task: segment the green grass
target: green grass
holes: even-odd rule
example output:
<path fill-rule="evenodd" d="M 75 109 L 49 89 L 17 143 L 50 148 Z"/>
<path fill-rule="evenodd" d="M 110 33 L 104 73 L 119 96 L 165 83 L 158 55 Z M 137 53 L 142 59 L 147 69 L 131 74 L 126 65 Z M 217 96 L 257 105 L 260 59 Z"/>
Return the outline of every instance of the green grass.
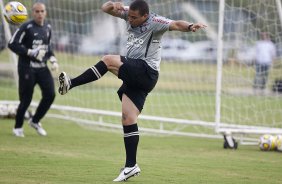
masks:
<path fill-rule="evenodd" d="M 0 124 L 0 184 L 12 184 L 21 183 L 36 184 L 40 183 L 49 184 L 92 184 L 113 183 L 112 180 L 118 175 L 119 169 L 124 163 L 124 148 L 121 130 L 112 132 L 96 130 L 72 123 L 45 118 L 42 122 L 48 133 L 48 137 L 41 137 L 37 135 L 35 131 L 30 128 L 25 124 L 25 138 L 19 138 L 12 136 L 11 131 L 15 120 L 5 120 L 1 119 Z M 249 184 L 263 184 L 267 183 L 276 184 L 281 183 L 282 177 L 281 172 L 282 166 L 281 153 L 277 152 L 263 152 L 259 150 L 257 146 L 239 146 L 239 150 L 224 150 L 222 147 L 222 140 L 205 139 L 173 136 L 154 136 L 141 134 L 138 152 L 138 162 L 142 171 L 140 176 L 129 180 L 129 183 L 151 184 L 184 183 L 199 184 L 203 183 L 214 184 L 224 183 Z"/>

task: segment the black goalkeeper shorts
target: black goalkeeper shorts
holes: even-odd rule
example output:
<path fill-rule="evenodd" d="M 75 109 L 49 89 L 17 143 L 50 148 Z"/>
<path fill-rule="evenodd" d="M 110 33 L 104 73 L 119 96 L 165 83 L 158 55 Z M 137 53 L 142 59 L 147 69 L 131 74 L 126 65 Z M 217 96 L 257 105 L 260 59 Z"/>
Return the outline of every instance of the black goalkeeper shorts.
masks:
<path fill-rule="evenodd" d="M 126 58 L 128 57 L 121 56 L 121 60 L 124 64 L 119 68 L 118 78 L 120 78 L 123 82 L 122 86 L 121 86 L 117 92 L 119 96 L 120 100 L 122 100 L 122 95 L 125 94 L 128 96 L 138 109 L 141 112 L 143 108 L 146 98 L 148 94 L 155 86 L 158 80 L 159 73 L 155 70 L 150 67 L 144 60 L 138 59 Z"/>

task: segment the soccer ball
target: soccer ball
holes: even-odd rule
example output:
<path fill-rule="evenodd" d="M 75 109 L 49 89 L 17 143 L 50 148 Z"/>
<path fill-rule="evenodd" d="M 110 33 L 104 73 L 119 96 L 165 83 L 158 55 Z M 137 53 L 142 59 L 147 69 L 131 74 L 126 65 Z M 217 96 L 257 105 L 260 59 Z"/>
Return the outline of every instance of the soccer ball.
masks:
<path fill-rule="evenodd" d="M 267 134 L 263 135 L 260 138 L 259 142 L 259 146 L 262 151 L 267 151 L 276 149 L 276 140 L 274 136 Z"/>
<path fill-rule="evenodd" d="M 9 113 L 7 105 L 3 104 L 0 104 L 0 117 L 3 118 L 1 117 L 6 117 Z"/>
<path fill-rule="evenodd" d="M 26 21 L 28 17 L 28 15 L 27 10 L 25 6 L 19 2 L 15 1 L 11 1 L 5 5 L 4 12 L 4 16 L 7 22 L 11 24 L 18 25 Z"/>
<path fill-rule="evenodd" d="M 276 141 L 277 151 L 282 151 L 282 135 L 278 135 Z"/>

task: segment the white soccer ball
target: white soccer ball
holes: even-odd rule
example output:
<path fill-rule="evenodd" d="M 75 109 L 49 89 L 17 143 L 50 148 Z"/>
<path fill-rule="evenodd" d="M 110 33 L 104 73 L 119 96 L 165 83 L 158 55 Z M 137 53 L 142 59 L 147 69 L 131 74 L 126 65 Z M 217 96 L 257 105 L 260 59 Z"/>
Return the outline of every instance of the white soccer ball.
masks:
<path fill-rule="evenodd" d="M 4 12 L 4 16 L 7 22 L 11 24 L 18 25 L 26 21 L 28 17 L 27 9 L 26 8 L 22 3 L 15 1 L 11 1 L 5 5 Z"/>
<path fill-rule="evenodd" d="M 10 105 L 7 105 L 8 113 L 9 111 L 8 118 L 14 118 L 16 115 L 17 110 L 17 106 L 12 104 L 8 104 Z"/>
<path fill-rule="evenodd" d="M 281 151 L 282 153 L 282 135 L 278 135 L 276 141 L 277 151 Z"/>
<path fill-rule="evenodd" d="M 8 108 L 6 104 L 0 104 L 0 117 L 4 117 L 8 116 L 9 113 Z"/>
<path fill-rule="evenodd" d="M 266 135 L 262 135 L 260 138 L 259 143 L 259 148 L 263 151 L 275 150 L 276 148 L 276 140 L 274 136 L 268 134 L 264 134 Z"/>

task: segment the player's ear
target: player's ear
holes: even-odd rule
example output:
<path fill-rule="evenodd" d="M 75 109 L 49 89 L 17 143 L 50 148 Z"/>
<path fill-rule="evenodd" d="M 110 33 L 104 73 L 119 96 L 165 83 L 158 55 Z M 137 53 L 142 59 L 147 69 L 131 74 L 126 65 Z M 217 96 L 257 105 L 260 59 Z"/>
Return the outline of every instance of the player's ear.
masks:
<path fill-rule="evenodd" d="M 46 7 L 44 10 L 45 16 L 49 15 L 48 14 Z"/>
<path fill-rule="evenodd" d="M 145 15 L 144 13 L 144 18 L 146 18 L 147 19 L 149 15 L 146 13 Z"/>

